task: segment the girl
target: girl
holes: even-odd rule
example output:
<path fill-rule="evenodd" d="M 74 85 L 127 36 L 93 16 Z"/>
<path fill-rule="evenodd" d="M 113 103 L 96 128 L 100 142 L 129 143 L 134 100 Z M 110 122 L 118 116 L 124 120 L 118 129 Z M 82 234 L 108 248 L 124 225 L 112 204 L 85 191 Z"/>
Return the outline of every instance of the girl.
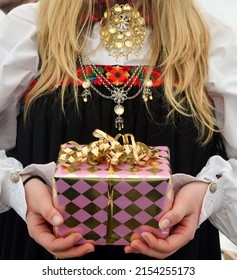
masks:
<path fill-rule="evenodd" d="M 3 259 L 40 259 L 80 257 L 86 259 L 141 259 L 160 258 L 181 259 L 220 259 L 218 231 L 207 219 L 211 214 L 212 222 L 222 230 L 226 228 L 227 217 L 231 219 L 236 207 L 236 193 L 231 199 L 233 204 L 229 204 L 229 194 L 236 191 L 236 182 L 233 186 L 237 155 L 236 134 L 231 121 L 236 114 L 233 105 L 236 99 L 236 83 L 233 77 L 237 73 L 234 64 L 234 47 L 230 33 L 225 29 L 226 39 L 221 38 L 224 34 L 218 23 L 206 15 L 207 24 L 193 1 L 187 0 L 107 1 L 83 0 L 42 0 L 37 4 L 23 6 L 7 16 L 0 38 L 0 77 L 1 147 L 12 159 L 1 153 L 2 211 L 13 207 L 27 222 L 30 234 L 42 247 L 29 237 L 25 222 L 11 210 L 1 215 L 1 255 Z M 46 184 L 50 185 L 60 145 L 72 139 L 80 143 L 88 143 L 93 141 L 92 133 L 97 127 L 113 136 L 120 132 L 133 134 L 136 139 L 150 146 L 165 145 L 170 147 L 174 185 L 177 193 L 173 210 L 162 219 L 160 226 L 164 229 L 172 224 L 176 224 L 173 235 L 166 240 L 159 240 L 147 232 L 142 234 L 144 242 L 137 240 L 124 248 L 120 246 L 105 246 L 95 247 L 88 243 L 81 246 L 73 246 L 82 237 L 75 233 L 64 239 L 54 238 L 46 220 L 54 225 L 62 223 L 62 218 L 53 207 Z M 25 218 L 25 204 L 22 183 L 25 179 L 27 211 Z M 228 225 L 227 235 L 233 236 L 233 228 Z M 227 155 L 231 159 L 227 162 L 222 143 L 223 138 Z M 10 40 L 8 34 L 14 34 Z M 210 39 L 209 28 L 212 34 Z"/>

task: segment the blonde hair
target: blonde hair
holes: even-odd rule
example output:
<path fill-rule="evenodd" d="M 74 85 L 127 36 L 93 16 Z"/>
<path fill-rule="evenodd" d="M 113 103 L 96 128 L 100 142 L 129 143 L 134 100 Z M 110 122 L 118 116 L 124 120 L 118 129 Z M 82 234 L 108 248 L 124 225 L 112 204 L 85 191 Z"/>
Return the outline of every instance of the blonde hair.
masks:
<path fill-rule="evenodd" d="M 133 2 L 137 9 L 141 9 L 145 15 L 149 11 L 152 21 L 153 30 L 151 59 L 149 63 L 151 66 L 148 75 L 154 67 L 161 67 L 163 75 L 165 92 L 167 101 L 170 106 L 170 117 L 177 111 L 183 115 L 193 118 L 194 122 L 198 129 L 201 140 L 206 143 L 211 139 L 213 134 L 216 130 L 217 124 L 214 115 L 212 106 L 205 92 L 204 87 L 207 77 L 207 64 L 210 41 L 208 29 L 197 8 L 194 4 L 192 0 L 150 0 L 146 1 L 138 0 Z M 39 3 L 39 52 L 41 63 L 38 82 L 28 95 L 27 100 L 28 108 L 38 98 L 47 91 L 55 89 L 63 82 L 61 89 L 62 105 L 63 106 L 65 89 L 69 81 L 74 81 L 74 94 L 76 103 L 78 102 L 77 89 L 77 67 L 78 57 L 85 45 L 85 37 L 90 35 L 92 28 L 92 18 L 94 11 L 94 0 L 41 0 Z M 112 0 L 105 0 L 108 9 Z"/>

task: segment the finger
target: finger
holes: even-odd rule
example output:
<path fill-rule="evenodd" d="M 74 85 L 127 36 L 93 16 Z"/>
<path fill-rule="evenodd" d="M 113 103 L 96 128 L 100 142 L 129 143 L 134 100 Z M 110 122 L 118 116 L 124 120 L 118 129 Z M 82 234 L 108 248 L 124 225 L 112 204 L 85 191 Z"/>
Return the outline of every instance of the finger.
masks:
<path fill-rule="evenodd" d="M 55 209 L 52 205 L 48 205 L 48 209 L 44 209 L 46 210 L 41 212 L 42 216 L 46 219 L 45 220 L 48 222 L 53 226 L 59 226 L 64 223 L 62 222 L 64 221 L 62 216 L 57 209 Z"/>
<path fill-rule="evenodd" d="M 124 251 L 126 253 L 133 253 L 137 254 L 140 252 L 130 246 L 125 246 Z"/>
<path fill-rule="evenodd" d="M 58 226 L 62 224 L 63 222 L 64 221 L 62 216 L 58 210 L 53 206 L 53 202 L 52 198 L 51 193 L 50 194 L 46 188 L 45 191 L 45 192 L 40 194 L 42 198 L 40 201 L 38 206 L 39 208 L 39 212 L 45 219 L 48 222 L 53 226 Z"/>
<path fill-rule="evenodd" d="M 72 233 L 72 234 L 65 238 L 57 238 L 53 240 L 52 244 L 49 248 L 49 250 L 52 254 L 61 259 L 71 258 L 80 257 L 91 252 L 94 252 L 94 248 L 93 244 L 89 243 L 87 243 L 80 245 L 76 245 L 76 244 L 82 237 L 80 234 L 76 233 Z"/>
<path fill-rule="evenodd" d="M 68 236 L 64 238 L 63 237 L 59 238 L 56 238 L 52 233 L 48 232 L 44 232 L 40 234 L 39 235 L 35 240 L 48 250 L 51 252 L 55 252 L 67 250 L 76 245 L 82 237 L 79 233 L 73 233 Z"/>
<path fill-rule="evenodd" d="M 162 216 L 162 217 L 159 222 L 159 227 L 163 230 L 168 229 L 168 228 L 177 224 L 188 214 L 188 211 L 184 204 L 185 203 L 179 203 L 177 202 L 172 209 Z"/>
<path fill-rule="evenodd" d="M 54 226 L 58 226 L 62 224 L 63 222 L 63 218 L 61 214 L 59 212 L 53 205 L 52 195 L 50 187 L 44 184 L 40 181 L 36 181 L 35 183 L 34 181 L 34 186 L 30 185 L 26 185 L 26 196 L 28 208 L 27 211 L 27 215 L 32 212 L 33 213 L 38 213 L 42 215 L 50 224 Z"/>
<path fill-rule="evenodd" d="M 131 242 L 131 247 L 135 250 L 141 254 L 142 254 L 158 259 L 162 259 L 166 257 L 166 254 L 165 254 L 161 252 L 157 251 L 149 246 L 143 242 L 139 240 L 135 240 Z"/>
<path fill-rule="evenodd" d="M 148 247 L 152 248 L 162 253 L 169 253 L 179 249 L 183 244 L 185 239 L 186 238 L 183 238 L 181 234 L 174 234 L 166 239 L 165 240 L 161 239 L 158 239 L 151 234 L 147 232 L 143 232 L 145 233 L 142 233 L 142 237 L 145 241 Z"/>
<path fill-rule="evenodd" d="M 141 241 L 137 240 L 133 242 L 132 241 L 131 246 L 132 248 L 137 251 L 141 254 L 143 254 L 149 256 L 153 258 L 160 259 L 164 259 L 173 254 L 177 250 L 168 250 L 167 252 L 155 249 L 149 246 L 145 243 Z M 158 242 L 160 242 L 160 240 L 158 239 L 155 240 Z M 164 241 L 163 239 L 162 241 Z"/>
<path fill-rule="evenodd" d="M 57 258 L 61 259 L 65 259 L 81 257 L 82 256 L 89 253 L 94 252 L 94 246 L 92 244 L 88 243 L 78 246 L 75 246 L 65 251 L 55 252 L 56 253 L 50 252 L 53 253 Z"/>
<path fill-rule="evenodd" d="M 82 237 L 82 235 L 78 233 L 73 233 L 68 236 L 64 238 L 59 238 L 55 237 L 47 226 L 41 225 L 42 226 L 38 226 L 35 230 L 38 234 L 32 236 L 36 242 L 43 246 L 45 248 L 50 252 L 55 255 L 57 253 L 63 252 L 66 251 L 70 254 L 74 254 L 72 253 L 75 252 L 75 248 L 72 250 L 73 247 L 78 247 L 77 244 L 80 240 Z M 90 251 L 94 251 L 94 246 L 90 243 L 86 243 L 88 244 L 87 246 L 83 246 L 81 252 L 82 255 L 89 252 Z M 76 253 L 78 257 L 78 250 L 76 250 Z M 62 255 L 59 256 L 62 257 Z M 66 257 L 66 255 L 63 256 Z"/>
<path fill-rule="evenodd" d="M 77 243 L 81 238 L 81 234 L 77 233 L 73 233 L 68 236 L 65 238 L 56 238 L 54 235 L 50 226 L 40 214 L 31 214 L 33 215 L 28 215 L 27 220 L 27 224 L 30 236 L 37 242 L 51 251 L 53 250 L 57 250 L 57 246 L 59 251 L 60 250 L 64 250 L 71 247 Z M 58 246 L 55 240 L 61 240 L 61 241 Z M 55 248 L 52 246 L 56 246 Z"/>
<path fill-rule="evenodd" d="M 173 234 L 168 237 L 165 239 L 158 239 L 153 235 L 152 234 L 147 232 L 143 232 L 141 235 L 144 240 L 148 246 L 162 253 L 169 254 L 169 255 L 174 252 L 176 251 L 185 245 L 191 240 L 193 239 L 195 232 L 195 228 L 191 218 L 185 218 L 182 222 L 182 224 L 177 225 L 174 229 Z"/>

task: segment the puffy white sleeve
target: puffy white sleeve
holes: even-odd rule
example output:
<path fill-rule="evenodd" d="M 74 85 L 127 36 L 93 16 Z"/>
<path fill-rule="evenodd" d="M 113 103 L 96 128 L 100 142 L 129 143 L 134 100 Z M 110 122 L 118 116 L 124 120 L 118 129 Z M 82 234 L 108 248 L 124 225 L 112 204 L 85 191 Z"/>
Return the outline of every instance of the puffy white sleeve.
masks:
<path fill-rule="evenodd" d="M 29 85 L 29 84 L 37 75 L 39 59 L 38 55 L 37 38 L 37 24 L 36 20 L 37 4 L 28 4 L 20 6 L 12 11 L 1 20 L 0 33 L 0 132 L 0 150 L 7 150 L 13 147 L 15 143 L 16 133 L 16 120 L 19 110 L 19 102 L 21 97 Z"/>
<path fill-rule="evenodd" d="M 215 104 L 217 121 L 219 121 L 224 143 L 229 160 L 227 161 L 218 156 L 212 157 L 197 177 L 200 179 L 208 180 L 216 183 L 217 189 L 213 191 L 213 189 L 209 189 L 206 194 L 204 201 L 200 219 L 201 224 L 207 217 L 214 226 L 215 226 L 233 242 L 237 245 L 237 42 L 236 35 L 230 27 L 224 25 L 206 13 L 206 15 L 212 37 L 212 43 L 209 61 L 209 77 L 206 86 L 208 93 L 212 98 Z"/>
<path fill-rule="evenodd" d="M 38 4 L 27 4 L 18 7 L 1 19 L 0 30 L 0 212 L 6 211 L 10 208 L 14 208 L 19 215 L 24 219 L 26 210 L 25 196 L 22 181 L 19 175 L 27 172 L 40 175 L 50 184 L 50 179 L 55 169 L 55 163 L 43 166 L 37 165 L 27 167 L 25 170 L 18 161 L 12 158 L 7 158 L 4 151 L 14 147 L 16 138 L 16 118 L 19 112 L 19 103 L 21 98 L 31 81 L 37 76 L 39 59 L 38 57 L 37 34 L 37 22 L 36 18 L 37 8 Z"/>

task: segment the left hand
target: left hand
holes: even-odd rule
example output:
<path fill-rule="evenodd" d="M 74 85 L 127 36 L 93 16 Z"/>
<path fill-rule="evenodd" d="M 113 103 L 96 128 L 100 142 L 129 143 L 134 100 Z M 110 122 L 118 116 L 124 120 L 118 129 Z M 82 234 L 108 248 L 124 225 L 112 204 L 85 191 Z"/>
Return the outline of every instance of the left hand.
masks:
<path fill-rule="evenodd" d="M 180 189 L 175 198 L 173 208 L 163 216 L 159 223 L 160 227 L 165 230 L 171 226 L 173 227 L 172 235 L 171 235 L 166 239 L 158 239 L 152 234 L 144 231 L 141 235 L 144 241 L 140 240 L 135 240 L 131 242 L 130 246 L 125 246 L 125 253 L 139 253 L 155 258 L 160 259 L 164 259 L 171 255 L 185 245 L 194 238 L 195 233 L 198 226 L 199 218 L 203 200 L 208 187 L 208 183 L 202 182 L 193 182 L 186 185 Z"/>
<path fill-rule="evenodd" d="M 54 208 L 52 197 L 51 188 L 43 183 L 37 179 L 31 179 L 25 186 L 25 192 L 27 207 L 26 220 L 29 234 L 36 242 L 42 246 L 54 256 L 60 259 L 66 259 L 80 257 L 86 254 L 94 251 L 94 246 L 90 242 L 78 246 L 77 243 L 82 237 L 82 235 L 78 233 L 72 233 L 64 238 L 60 237 L 55 237 L 53 231 L 52 226 L 60 226 L 63 222 L 63 218 L 56 208 Z M 24 179 L 24 176 L 21 177 Z"/>

